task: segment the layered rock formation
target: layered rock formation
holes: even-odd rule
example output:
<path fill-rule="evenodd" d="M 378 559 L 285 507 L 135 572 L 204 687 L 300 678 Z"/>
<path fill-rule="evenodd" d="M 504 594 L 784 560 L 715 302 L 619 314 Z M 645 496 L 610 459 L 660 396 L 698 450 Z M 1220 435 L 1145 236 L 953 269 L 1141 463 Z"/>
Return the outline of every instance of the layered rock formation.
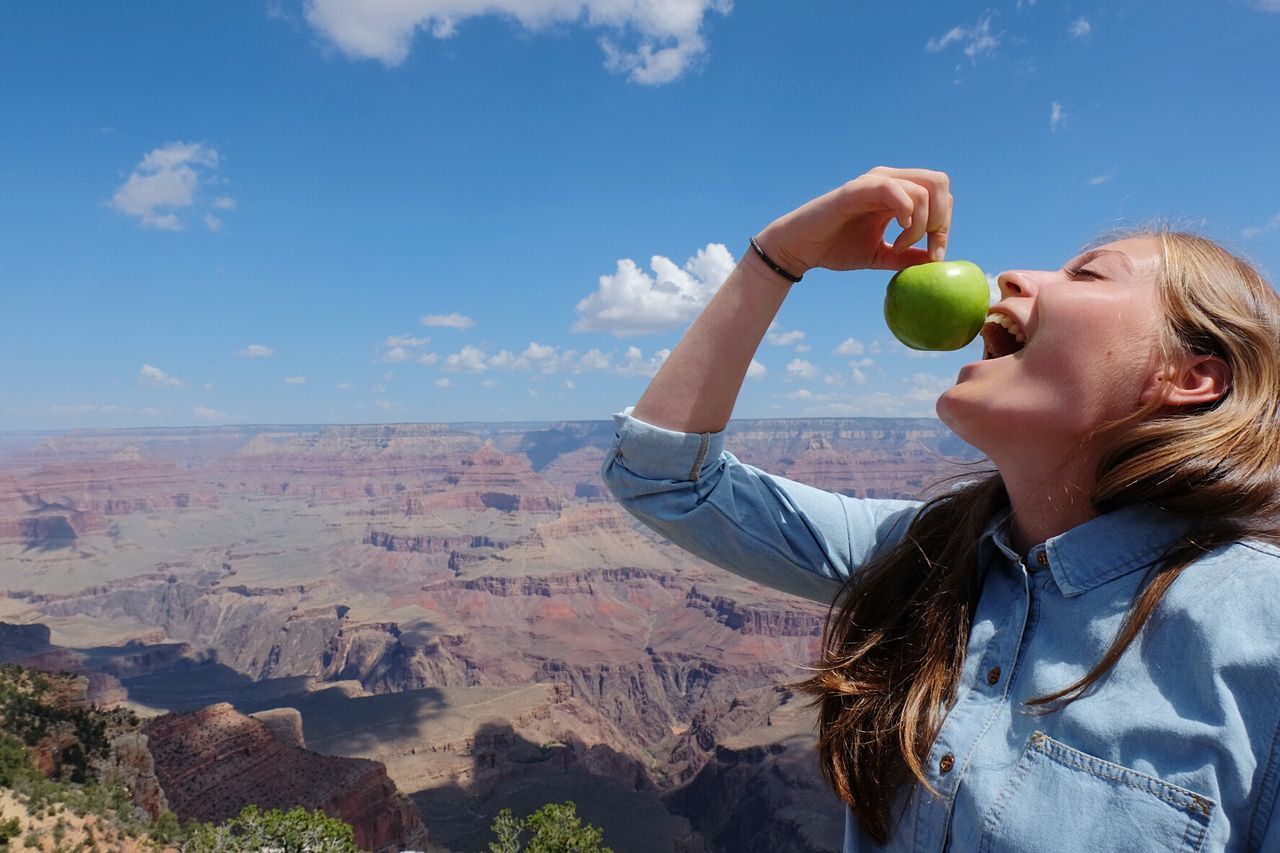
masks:
<path fill-rule="evenodd" d="M 0 475 L 0 542 L 17 542 L 27 549 L 47 551 L 73 547 L 82 536 L 106 531 L 112 517 L 141 512 L 152 513 L 168 510 L 216 507 L 217 492 L 168 461 L 140 459 L 135 451 L 128 451 L 96 464 L 51 464 L 20 475 Z"/>
<path fill-rule="evenodd" d="M 192 713 L 167 715 L 147 721 L 143 729 L 150 741 L 159 780 L 168 797 L 170 807 L 183 821 L 190 819 L 219 823 L 237 815 L 246 804 L 255 804 L 264 809 L 318 808 L 353 825 L 356 843 L 364 849 L 387 851 L 426 847 L 427 834 L 415 807 L 399 793 L 379 762 L 319 755 L 279 739 L 263 722 L 237 713 L 231 705 L 222 703 Z"/>
<path fill-rule="evenodd" d="M 29 524 L 0 547 L 10 585 L 0 601 L 0 620 L 49 625 L 51 637 L 25 628 L 0 633 L 14 655 L 52 655 L 124 686 L 131 701 L 151 709 L 194 710 L 213 704 L 226 736 L 167 760 L 190 801 L 215 799 L 237 783 L 214 773 L 207 785 L 182 769 L 224 760 L 240 767 L 234 744 L 243 739 L 281 756 L 304 749 L 383 762 L 386 772 L 343 770 L 336 778 L 367 792 L 392 779 L 422 807 L 434 835 L 461 849 L 479 849 L 496 810 L 564 794 L 619 849 L 831 849 L 839 844 L 839 807 L 822 798 L 807 717 L 778 686 L 798 678 L 815 653 L 825 607 L 784 597 L 696 560 L 636 524 L 611 503 L 597 476 L 613 427 L 602 423 L 247 428 L 78 434 L 55 437 L 0 464 L 0 516 Z M 966 472 L 943 457 L 972 455 L 933 420 L 736 421 L 728 445 L 741 459 L 848 495 L 898 497 L 914 494 L 943 475 Z M 368 826 L 408 826 L 398 799 L 378 794 L 363 806 Z M 751 832 L 733 833 L 731 815 L 715 805 L 755 796 Z M 273 792 L 290 791 L 288 779 L 265 775 Z M 116 465 L 123 485 L 108 493 L 94 483 L 113 482 Z"/>
<path fill-rule="evenodd" d="M 134 806 L 154 820 L 167 806 L 144 735 L 140 732 L 138 718 L 126 709 L 100 710 L 89 701 L 90 685 L 87 677 L 64 673 L 54 673 L 10 664 L 0 668 L 0 731 L 12 736 L 25 745 L 33 767 L 44 776 L 77 783 L 96 782 L 106 785 L 121 784 L 128 790 Z"/>

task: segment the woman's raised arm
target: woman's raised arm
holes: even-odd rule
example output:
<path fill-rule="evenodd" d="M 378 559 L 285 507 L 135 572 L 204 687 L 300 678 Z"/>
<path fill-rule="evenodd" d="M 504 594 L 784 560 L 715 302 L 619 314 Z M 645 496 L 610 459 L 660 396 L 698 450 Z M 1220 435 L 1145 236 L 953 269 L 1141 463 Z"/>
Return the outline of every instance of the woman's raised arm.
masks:
<path fill-rule="evenodd" d="M 947 174 L 935 171 L 879 167 L 775 220 L 755 237 L 762 251 L 777 265 L 795 277 L 819 267 L 836 270 L 873 269 L 895 270 L 944 257 L 953 204 Z M 727 424 L 752 358 L 793 284 L 769 266 L 754 250 L 749 250 L 667 359 L 633 410 L 634 417 L 654 425 L 682 432 L 719 432 Z M 885 241 L 885 231 L 895 219 L 902 230 L 892 244 Z M 927 250 L 913 246 L 928 235 Z"/>

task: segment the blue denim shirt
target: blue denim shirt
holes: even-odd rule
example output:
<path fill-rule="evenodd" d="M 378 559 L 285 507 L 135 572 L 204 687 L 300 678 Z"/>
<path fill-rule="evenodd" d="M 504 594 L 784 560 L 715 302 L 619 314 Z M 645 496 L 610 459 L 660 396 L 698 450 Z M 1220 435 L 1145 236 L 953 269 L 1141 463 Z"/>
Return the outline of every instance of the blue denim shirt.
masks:
<path fill-rule="evenodd" d="M 984 578 L 956 703 L 948 712 L 926 764 L 937 798 L 918 785 L 903 790 L 888 845 L 878 845 L 847 814 L 844 851 L 1280 851 L 1280 576 L 1280 550 L 1246 541 L 1211 552 L 1188 568 L 1170 589 L 1151 621 L 1111 671 L 1083 697 L 1050 714 L 1029 713 L 1025 701 L 1063 688 L 1089 672 L 1102 657 L 1120 628 L 1146 569 L 1187 526 L 1175 516 L 1135 505 L 1092 520 L 1031 549 L 1026 566 L 1007 541 L 1007 512 L 992 521 L 978 548 Z M 826 603 L 848 574 L 900 539 L 920 504 L 908 501 L 858 500 L 820 490 L 748 467 L 723 450 L 724 434 L 688 434 L 662 430 L 623 414 L 616 416 L 616 441 L 604 464 L 604 479 L 623 506 L 656 531 L 700 557 L 760 583 Z"/>

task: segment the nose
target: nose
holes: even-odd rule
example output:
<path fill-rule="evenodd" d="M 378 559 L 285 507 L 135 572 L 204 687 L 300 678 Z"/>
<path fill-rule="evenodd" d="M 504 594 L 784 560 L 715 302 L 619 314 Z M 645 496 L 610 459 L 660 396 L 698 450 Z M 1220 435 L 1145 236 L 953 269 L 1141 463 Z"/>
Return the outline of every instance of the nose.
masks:
<path fill-rule="evenodd" d="M 997 284 L 1001 298 L 1005 298 L 1021 296 L 1026 297 L 1033 296 L 1035 292 L 1034 276 L 1027 271 L 1020 270 L 1002 272 L 997 279 Z"/>

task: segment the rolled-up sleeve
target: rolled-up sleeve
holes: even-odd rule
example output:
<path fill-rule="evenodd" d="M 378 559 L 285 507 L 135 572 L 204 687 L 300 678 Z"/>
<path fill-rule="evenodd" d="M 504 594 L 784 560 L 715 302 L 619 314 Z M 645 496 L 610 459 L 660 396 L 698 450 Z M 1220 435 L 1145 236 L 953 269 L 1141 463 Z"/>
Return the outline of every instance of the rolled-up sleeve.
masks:
<path fill-rule="evenodd" d="M 919 502 L 849 498 L 769 474 L 739 461 L 724 449 L 724 433 L 684 433 L 658 428 L 623 413 L 615 415 L 615 441 L 603 465 L 603 479 L 622 506 L 659 534 L 701 558 L 751 580 L 802 597 L 829 604 L 843 580 L 877 554 L 900 541 L 920 506 Z"/>

